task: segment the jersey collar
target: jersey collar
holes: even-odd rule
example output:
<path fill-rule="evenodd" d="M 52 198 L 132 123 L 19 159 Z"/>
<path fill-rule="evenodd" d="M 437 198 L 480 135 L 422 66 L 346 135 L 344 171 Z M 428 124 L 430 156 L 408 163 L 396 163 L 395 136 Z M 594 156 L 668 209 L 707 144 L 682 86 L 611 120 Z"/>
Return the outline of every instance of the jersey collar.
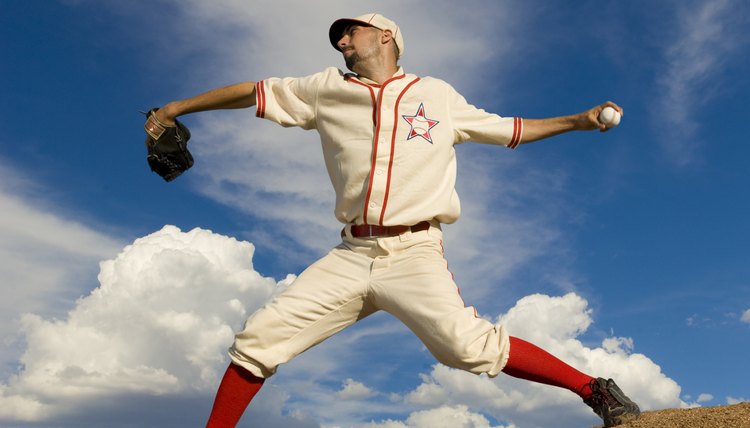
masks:
<path fill-rule="evenodd" d="M 362 76 L 357 75 L 353 73 L 346 74 L 346 78 L 353 78 L 358 80 L 363 83 L 373 86 L 377 87 L 381 85 L 372 80 Z M 394 79 L 405 75 L 403 67 L 399 67 L 398 69 L 389 80 L 389 81 Z"/>

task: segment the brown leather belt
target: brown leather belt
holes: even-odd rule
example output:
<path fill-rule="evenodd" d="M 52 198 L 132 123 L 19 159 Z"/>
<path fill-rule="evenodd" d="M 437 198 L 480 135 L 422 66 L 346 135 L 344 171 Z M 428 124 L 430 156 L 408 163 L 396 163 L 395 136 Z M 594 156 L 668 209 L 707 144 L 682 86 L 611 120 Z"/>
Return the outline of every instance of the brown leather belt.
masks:
<path fill-rule="evenodd" d="M 401 226 L 403 225 L 393 226 L 365 225 L 352 225 L 350 230 L 352 236 L 357 238 L 395 236 L 400 235 L 409 231 L 413 233 L 426 230 L 430 228 L 430 222 L 424 221 L 412 226 Z M 342 233 L 342 237 L 345 233 L 345 229 Z"/>

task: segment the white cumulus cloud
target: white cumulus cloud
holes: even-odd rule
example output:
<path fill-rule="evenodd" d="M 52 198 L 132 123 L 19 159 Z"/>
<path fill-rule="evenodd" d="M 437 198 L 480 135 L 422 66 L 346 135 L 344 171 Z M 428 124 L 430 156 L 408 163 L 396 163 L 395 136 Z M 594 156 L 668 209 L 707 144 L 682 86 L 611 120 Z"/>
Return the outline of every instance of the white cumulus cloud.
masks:
<path fill-rule="evenodd" d="M 499 318 L 512 335 L 528 340 L 582 371 L 596 377 L 614 378 L 620 387 L 645 410 L 660 408 L 687 406 L 680 398 L 680 386 L 661 372 L 661 368 L 645 355 L 631 352 L 634 346 L 632 338 L 608 337 L 597 347 L 586 346 L 577 338 L 593 323 L 586 300 L 573 293 L 558 297 L 537 294 L 524 297 L 512 308 Z M 423 376 L 423 383 L 405 396 L 407 402 L 425 407 L 465 405 L 474 411 L 525 427 L 578 426 L 595 423 L 597 418 L 581 400 L 569 391 L 501 375 L 494 379 L 473 375 L 437 364 L 429 374 Z"/>
<path fill-rule="evenodd" d="M 741 316 L 741 321 L 745 322 L 746 323 L 750 323 L 750 309 L 748 309 L 744 311 L 744 312 Z"/>
<path fill-rule="evenodd" d="M 50 195 L 55 193 L 31 179 L 0 157 L 0 342 L 3 346 L 0 351 L 0 365 L 5 366 L 16 360 L 20 354 L 22 345 L 17 335 L 19 319 L 24 312 L 46 313 L 56 317 L 62 315 L 73 306 L 75 299 L 94 286 L 97 262 L 117 253 L 124 243 L 100 230 L 91 222 L 54 203 Z"/>
<path fill-rule="evenodd" d="M 338 397 L 345 400 L 350 399 L 361 399 L 371 397 L 377 393 L 365 385 L 350 378 L 347 378 L 344 383 L 341 390 L 337 394 Z"/>
<path fill-rule="evenodd" d="M 262 277 L 253 268 L 252 259 L 254 248 L 251 244 L 200 229 L 184 232 L 173 226 L 166 226 L 159 231 L 139 239 L 125 248 L 116 258 L 102 262 L 99 276 L 100 286 L 89 295 L 80 299 L 65 319 L 45 319 L 36 315 L 25 315 L 21 325 L 27 348 L 21 359 L 23 369 L 0 386 L 0 420 L 48 420 L 72 405 L 113 395 L 126 394 L 162 395 L 201 391 L 213 391 L 227 363 L 226 351 L 242 321 L 279 288 L 274 280 Z"/>
<path fill-rule="evenodd" d="M 469 411 L 467 406 L 463 405 L 456 406 L 443 406 L 433 409 L 418 411 L 411 414 L 405 422 L 390 420 L 379 423 L 371 423 L 363 426 L 363 428 L 514 428 L 516 425 L 501 426 L 491 425 L 489 421 L 485 416 Z"/>
<path fill-rule="evenodd" d="M 291 276 L 280 283 L 256 273 L 252 263 L 254 245 L 198 228 L 185 233 L 170 225 L 135 241 L 114 258 L 101 263 L 100 286 L 79 301 L 64 319 L 47 319 L 31 314 L 23 317 L 23 333 L 28 347 L 21 359 L 22 369 L 0 386 L 0 421 L 51 421 L 70 409 L 74 412 L 110 397 L 179 397 L 188 394 L 203 394 L 200 402 L 208 404 L 227 362 L 226 350 L 244 319 L 291 280 Z M 498 422 L 509 426 L 540 427 L 555 423 L 570 427 L 596 422 L 596 417 L 571 392 L 502 376 L 495 379 L 473 375 L 436 364 L 429 373 L 422 373 L 422 383 L 401 394 L 381 393 L 349 376 L 338 391 L 326 391 L 300 378 L 301 385 L 293 386 L 294 364 L 281 384 L 296 401 L 277 407 L 267 420 L 276 420 L 305 408 L 295 423 L 308 424 L 315 420 L 359 426 L 356 415 L 397 409 L 405 418 L 371 422 L 373 427 L 426 427 L 431 426 L 489 427 Z M 642 354 L 633 353 L 634 343 L 630 338 L 608 337 L 597 347 L 588 347 L 577 339 L 593 323 L 586 299 L 572 293 L 557 298 L 539 294 L 525 297 L 499 319 L 515 335 L 530 340 L 578 368 L 593 375 L 616 378 L 621 387 L 645 409 L 686 405 L 679 400 L 680 386 L 664 375 L 655 363 Z M 338 341 L 345 349 L 357 350 L 373 339 L 366 330 Z M 301 366 L 315 366 L 315 359 L 332 360 L 326 352 L 309 353 Z M 335 397 L 339 398 L 335 417 L 323 406 Z M 271 384 L 271 394 L 289 396 Z M 263 412 L 262 400 L 249 413 Z M 337 353 L 336 359 L 347 359 L 345 354 Z"/>

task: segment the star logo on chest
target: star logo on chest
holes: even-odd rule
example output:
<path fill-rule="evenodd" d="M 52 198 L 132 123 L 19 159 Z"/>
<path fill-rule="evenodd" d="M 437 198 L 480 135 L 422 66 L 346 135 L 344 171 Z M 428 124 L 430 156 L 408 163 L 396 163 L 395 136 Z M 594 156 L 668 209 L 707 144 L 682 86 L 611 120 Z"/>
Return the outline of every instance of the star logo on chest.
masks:
<path fill-rule="evenodd" d="M 416 114 L 412 116 L 405 115 L 401 116 L 410 124 L 411 128 L 407 140 L 417 137 L 421 137 L 431 144 L 433 143 L 430 133 L 430 130 L 437 125 L 439 121 L 427 118 L 425 114 L 423 103 L 420 103 L 418 108 Z"/>

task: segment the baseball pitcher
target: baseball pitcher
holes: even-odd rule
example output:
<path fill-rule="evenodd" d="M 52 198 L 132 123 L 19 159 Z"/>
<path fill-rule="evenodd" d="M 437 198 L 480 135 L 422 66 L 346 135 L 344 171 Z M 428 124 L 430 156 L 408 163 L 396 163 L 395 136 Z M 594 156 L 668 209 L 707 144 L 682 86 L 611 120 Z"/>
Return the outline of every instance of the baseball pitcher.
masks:
<path fill-rule="evenodd" d="M 274 375 L 280 366 L 306 350 L 379 309 L 394 315 L 414 332 L 439 362 L 448 366 L 494 377 L 501 373 L 570 390 L 576 394 L 602 418 L 606 426 L 614 426 L 639 417 L 639 407 L 620 390 L 612 379 L 595 378 L 579 371 L 532 344 L 509 334 L 505 328 L 478 317 L 475 310 L 463 301 L 444 258 L 441 226 L 455 222 L 461 213 L 456 187 L 456 144 L 471 141 L 515 149 L 521 145 L 574 130 L 608 130 L 608 122 L 599 119 L 600 111 L 610 106 L 620 116 L 623 109 L 610 101 L 578 114 L 542 119 L 505 118 L 473 106 L 444 80 L 410 74 L 397 64 L 406 51 L 402 31 L 392 20 L 372 12 L 354 18 L 338 19 L 329 29 L 329 41 L 343 56 L 348 72 L 332 68 L 301 78 L 273 78 L 223 87 L 152 110 L 146 128 L 173 127 L 178 116 L 205 110 L 256 107 L 256 116 L 283 125 L 315 130 L 319 133 L 326 166 L 336 196 L 335 216 L 343 225 L 340 244 L 301 273 L 287 290 L 250 316 L 229 350 L 231 362 L 220 384 L 208 423 L 209 427 L 230 427 L 235 425 L 267 377 Z"/>

